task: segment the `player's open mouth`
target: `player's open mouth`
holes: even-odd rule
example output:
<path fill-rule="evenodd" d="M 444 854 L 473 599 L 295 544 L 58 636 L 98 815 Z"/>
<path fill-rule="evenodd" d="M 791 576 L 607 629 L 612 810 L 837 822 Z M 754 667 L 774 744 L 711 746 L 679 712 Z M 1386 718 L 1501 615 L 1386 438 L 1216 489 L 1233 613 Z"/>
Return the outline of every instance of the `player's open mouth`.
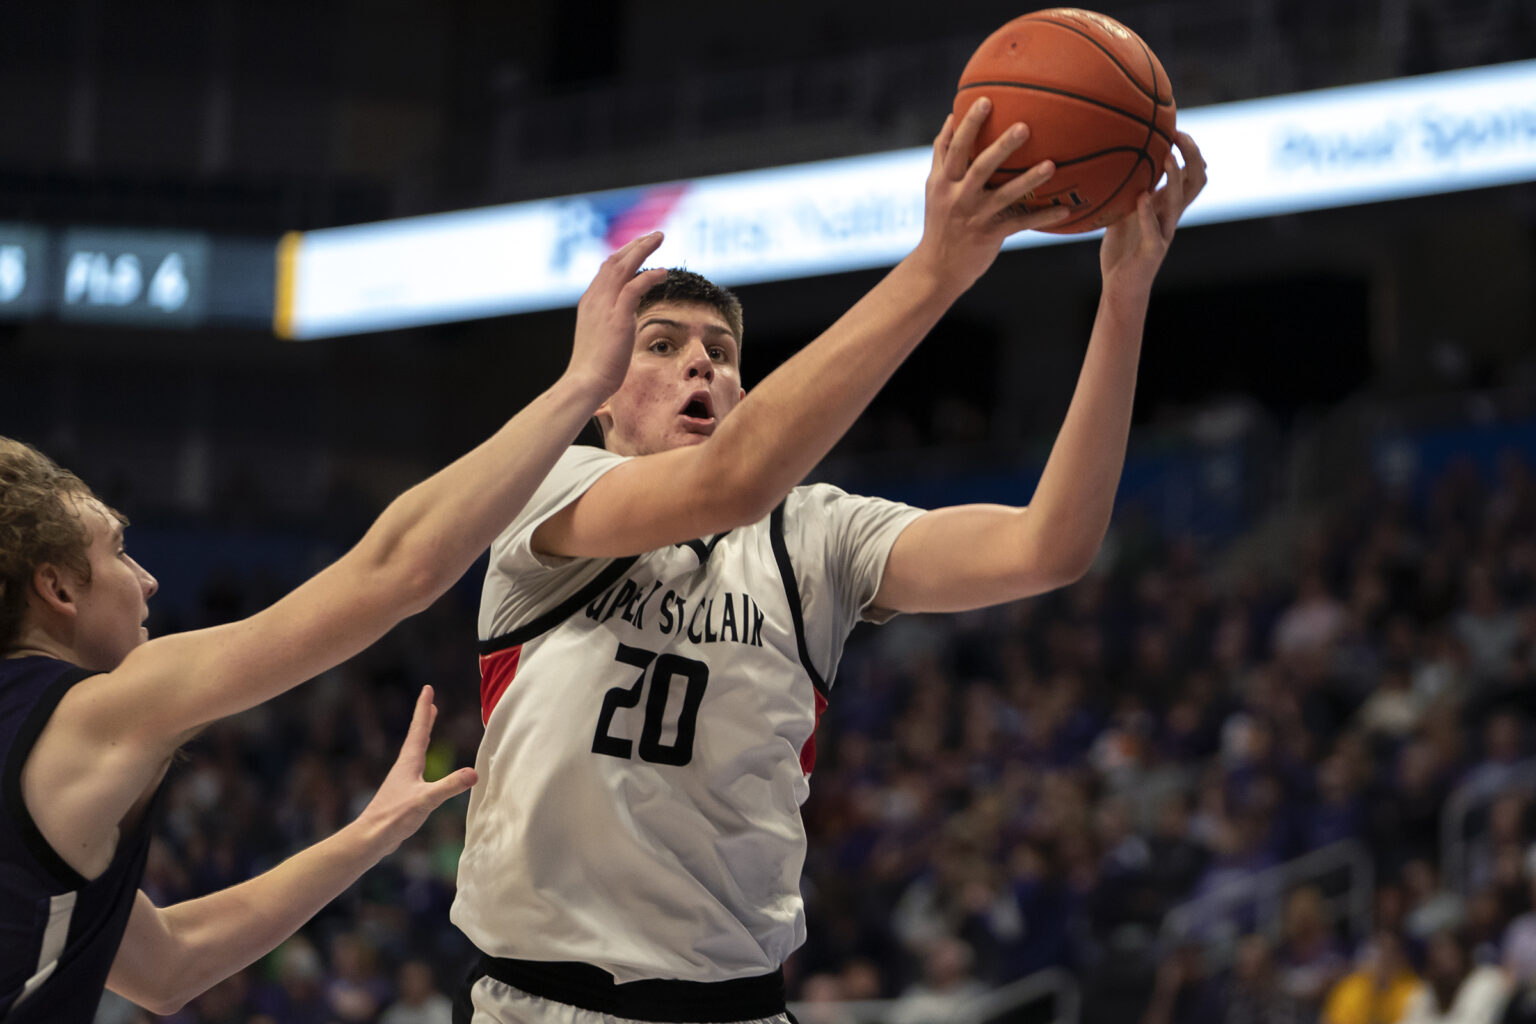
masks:
<path fill-rule="evenodd" d="M 714 419 L 710 395 L 706 392 L 699 392 L 692 396 L 680 411 L 681 416 L 699 426 L 708 425 L 713 425 Z"/>

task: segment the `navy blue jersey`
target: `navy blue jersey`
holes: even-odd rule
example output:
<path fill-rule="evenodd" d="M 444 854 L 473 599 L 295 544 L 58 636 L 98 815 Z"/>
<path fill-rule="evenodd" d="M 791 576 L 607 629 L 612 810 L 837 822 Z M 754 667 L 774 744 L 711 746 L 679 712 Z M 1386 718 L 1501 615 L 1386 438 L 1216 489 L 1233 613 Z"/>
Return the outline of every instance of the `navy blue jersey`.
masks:
<path fill-rule="evenodd" d="M 89 1024 L 96 1012 L 112 962 L 122 938 L 145 867 L 150 837 L 149 814 L 130 832 L 123 835 L 110 865 L 100 877 L 88 881 L 64 862 L 42 836 L 23 803 L 20 771 L 39 734 L 68 689 L 92 673 L 47 657 L 0 659 L 0 832 L 0 1021 L 4 1024 Z"/>

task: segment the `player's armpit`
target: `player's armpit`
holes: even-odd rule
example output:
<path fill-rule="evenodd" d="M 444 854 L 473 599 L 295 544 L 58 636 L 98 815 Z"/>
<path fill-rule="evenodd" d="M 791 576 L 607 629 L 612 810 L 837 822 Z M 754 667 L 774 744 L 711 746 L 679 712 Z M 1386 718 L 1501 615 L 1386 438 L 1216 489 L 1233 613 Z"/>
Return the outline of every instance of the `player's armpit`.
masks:
<path fill-rule="evenodd" d="M 67 865 L 88 881 L 97 878 L 111 864 L 120 834 L 137 826 L 171 759 L 168 752 L 157 758 L 150 757 L 142 747 L 103 737 L 77 709 L 90 703 L 93 689 L 106 681 L 99 675 L 76 685 L 63 699 L 36 740 L 22 768 L 20 783 L 23 802 L 42 837 Z"/>
<path fill-rule="evenodd" d="M 907 613 L 958 612 L 1030 597 L 1072 583 L 1086 572 L 1096 551 L 1084 552 L 1053 544 L 1040 533 L 1038 516 L 1032 518 L 1029 509 L 975 503 L 925 512 L 904 529 L 892 546 L 873 606 L 884 610 Z"/>

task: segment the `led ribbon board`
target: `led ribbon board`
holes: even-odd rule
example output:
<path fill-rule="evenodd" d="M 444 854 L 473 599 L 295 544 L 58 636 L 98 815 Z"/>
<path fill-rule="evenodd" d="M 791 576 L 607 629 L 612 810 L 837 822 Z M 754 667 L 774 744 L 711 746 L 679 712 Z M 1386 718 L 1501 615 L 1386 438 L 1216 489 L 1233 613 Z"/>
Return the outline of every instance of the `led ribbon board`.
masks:
<path fill-rule="evenodd" d="M 37 315 L 48 306 L 47 268 L 49 251 L 49 237 L 43 229 L 22 224 L 0 224 L 0 318 L 19 318 Z"/>
<path fill-rule="evenodd" d="M 279 336 L 304 339 L 460 320 L 572 305 L 609 252 L 638 235 L 660 228 L 668 235 L 655 263 L 688 267 L 728 286 L 892 265 L 913 248 L 921 234 L 924 184 L 932 153 L 916 149 L 288 235 L 281 248 L 275 327 Z M 1185 217 L 1185 224 L 1212 223 L 1536 180 L 1536 60 L 1180 111 L 1177 123 L 1197 139 L 1211 167 L 1211 183 Z M 1010 249 L 1096 237 L 1023 233 L 1009 240 Z"/>

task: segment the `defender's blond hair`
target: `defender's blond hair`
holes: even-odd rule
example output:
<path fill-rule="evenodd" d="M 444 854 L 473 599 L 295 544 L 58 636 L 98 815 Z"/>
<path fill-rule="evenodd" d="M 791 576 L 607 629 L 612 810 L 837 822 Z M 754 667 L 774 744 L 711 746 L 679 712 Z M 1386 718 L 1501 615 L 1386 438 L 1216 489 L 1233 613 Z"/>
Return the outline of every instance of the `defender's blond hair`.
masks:
<path fill-rule="evenodd" d="M 0 653 L 9 650 L 16 641 L 27 605 L 25 596 L 37 567 L 52 562 L 90 582 L 89 546 L 90 533 L 83 518 L 82 500 L 96 497 L 81 479 L 27 444 L 0 435 Z"/>

